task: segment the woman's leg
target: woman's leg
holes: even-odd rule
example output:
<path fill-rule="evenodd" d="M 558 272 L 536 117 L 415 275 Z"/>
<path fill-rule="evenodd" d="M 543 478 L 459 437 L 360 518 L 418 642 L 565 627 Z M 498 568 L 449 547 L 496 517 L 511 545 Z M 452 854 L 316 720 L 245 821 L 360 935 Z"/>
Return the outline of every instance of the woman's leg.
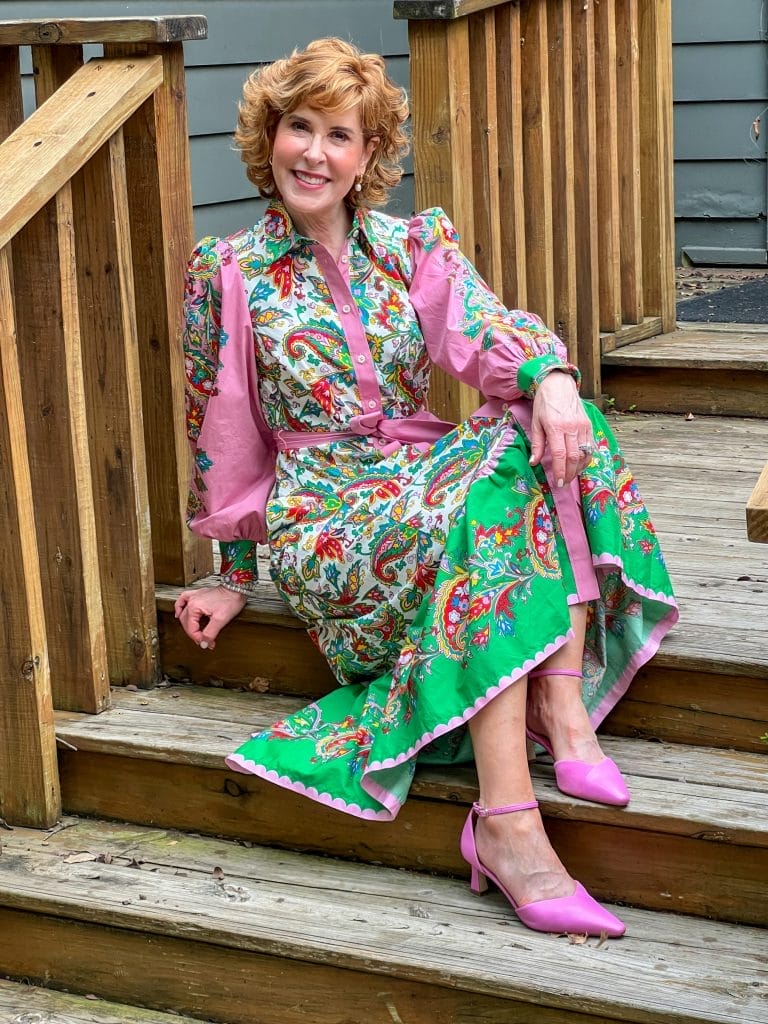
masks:
<path fill-rule="evenodd" d="M 549 843 L 538 808 L 515 813 L 477 819 L 475 830 L 477 852 L 481 863 L 492 871 L 506 887 L 519 905 L 573 894 L 575 885 Z M 527 685 L 524 677 L 494 699 L 472 718 L 469 724 L 480 788 L 479 803 L 484 807 L 496 807 L 533 800 L 533 791 L 526 753 L 525 728 Z"/>
<path fill-rule="evenodd" d="M 581 678 L 559 674 L 558 669 L 582 671 L 582 666 L 588 604 L 578 604 L 570 607 L 571 620 L 574 636 L 562 647 L 538 667 L 536 677 L 529 682 L 527 708 L 527 725 L 532 731 L 548 737 L 557 759 L 582 761 L 588 764 L 595 764 L 602 760 L 603 755 L 583 703 Z M 546 671 L 544 675 L 537 674 Z"/>

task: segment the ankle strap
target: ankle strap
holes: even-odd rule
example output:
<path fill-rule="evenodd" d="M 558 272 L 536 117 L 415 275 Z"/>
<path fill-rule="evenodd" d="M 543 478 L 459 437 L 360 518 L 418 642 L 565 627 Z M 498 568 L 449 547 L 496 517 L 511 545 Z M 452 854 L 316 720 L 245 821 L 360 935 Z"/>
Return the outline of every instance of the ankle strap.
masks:
<path fill-rule="evenodd" d="M 528 678 L 535 678 L 545 676 L 562 676 L 579 678 L 583 678 L 583 671 L 560 668 L 546 668 L 544 669 L 537 669 L 528 673 Z"/>
<path fill-rule="evenodd" d="M 492 808 L 485 808 L 475 801 L 472 806 L 472 810 L 480 817 L 485 817 L 537 808 L 539 806 L 538 801 L 534 800 L 524 803 L 503 806 Z"/>

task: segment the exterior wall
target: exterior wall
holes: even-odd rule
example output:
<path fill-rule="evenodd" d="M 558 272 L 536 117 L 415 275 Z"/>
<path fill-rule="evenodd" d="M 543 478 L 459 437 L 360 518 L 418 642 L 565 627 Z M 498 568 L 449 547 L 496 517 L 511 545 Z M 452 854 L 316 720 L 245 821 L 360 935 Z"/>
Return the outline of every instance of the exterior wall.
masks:
<path fill-rule="evenodd" d="M 694 262 L 749 264 L 766 262 L 766 197 L 768 193 L 768 9 L 762 0 L 673 0 L 675 127 L 675 202 L 678 263 L 685 254 Z"/>
<path fill-rule="evenodd" d="M 226 234 L 255 222 L 264 206 L 245 177 L 243 165 L 232 147 L 231 137 L 243 81 L 254 67 L 271 61 L 320 36 L 338 35 L 369 51 L 381 53 L 387 58 L 391 76 L 401 85 L 408 87 L 407 23 L 392 19 L 392 0 L 170 0 L 135 0 L 126 3 L 109 0 L 5 0 L 0 5 L 0 17 L 4 20 L 28 18 L 107 17 L 147 15 L 204 14 L 208 19 L 208 40 L 185 43 L 193 194 L 196 234 Z M 413 212 L 412 162 L 407 157 L 405 178 L 390 200 L 388 211 L 407 216 Z M 34 104 L 29 52 L 24 54 L 25 102 L 28 111 Z M 98 48 L 88 48 L 87 55 L 99 54 Z"/>

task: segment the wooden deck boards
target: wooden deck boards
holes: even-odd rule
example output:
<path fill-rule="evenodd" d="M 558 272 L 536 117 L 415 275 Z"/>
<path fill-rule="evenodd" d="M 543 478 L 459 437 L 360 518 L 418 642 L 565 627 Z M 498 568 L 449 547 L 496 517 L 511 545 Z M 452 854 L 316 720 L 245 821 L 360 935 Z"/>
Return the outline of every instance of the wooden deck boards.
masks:
<path fill-rule="evenodd" d="M 697 369 L 727 369 L 768 372 L 768 330 L 723 330 L 701 329 L 697 327 L 684 327 L 672 333 L 636 342 L 604 353 L 603 363 L 613 366 L 641 366 L 690 368 L 693 372 Z"/>
<path fill-rule="evenodd" d="M 192 961 L 196 949 L 209 951 L 210 967 L 197 973 L 197 984 L 186 988 L 180 1009 L 185 1012 L 193 998 L 198 1012 L 218 998 L 221 1008 L 237 979 L 215 962 L 226 951 L 249 954 L 251 998 L 259 998 L 260 1020 L 299 1021 L 294 1006 L 307 992 L 268 991 L 262 973 L 276 955 L 287 974 L 296 961 L 308 982 L 321 966 L 336 986 L 348 984 L 351 1007 L 359 973 L 367 974 L 369 995 L 391 990 L 393 1008 L 404 984 L 428 986 L 435 997 L 432 1016 L 399 1008 L 410 1022 L 482 1019 L 496 1024 L 525 1021 L 534 1004 L 540 1021 L 603 1020 L 658 1024 L 711 1021 L 720 1024 L 763 1024 L 766 997 L 768 938 L 765 931 L 622 908 L 630 932 L 622 941 L 570 943 L 567 938 L 536 934 L 520 926 L 498 895 L 479 902 L 462 883 L 415 874 L 192 837 L 177 833 L 69 819 L 62 830 L 48 834 L 19 829 L 9 833 L 0 868 L 0 915 L 15 924 L 14 934 L 0 928 L 0 949 L 4 963 L 21 958 L 23 928 L 41 914 L 55 931 L 57 921 L 66 920 L 72 937 L 65 960 L 57 957 L 53 970 L 66 972 L 87 954 L 97 972 L 104 958 L 114 957 L 114 945 L 138 931 L 150 943 L 145 954 L 146 984 L 169 965 L 148 951 L 174 939 Z M 443 1015 L 439 996 L 472 992 L 479 1000 L 509 1000 L 506 1016 L 494 1001 L 476 1017 Z M 91 937 L 91 947 L 83 951 L 73 921 L 80 921 Z M 124 985 L 126 972 L 112 972 L 112 989 Z M 320 1004 L 312 1019 L 331 1022 Z M 334 988 L 322 989 L 328 1001 Z M 273 1015 L 276 1001 L 283 1017 Z"/>

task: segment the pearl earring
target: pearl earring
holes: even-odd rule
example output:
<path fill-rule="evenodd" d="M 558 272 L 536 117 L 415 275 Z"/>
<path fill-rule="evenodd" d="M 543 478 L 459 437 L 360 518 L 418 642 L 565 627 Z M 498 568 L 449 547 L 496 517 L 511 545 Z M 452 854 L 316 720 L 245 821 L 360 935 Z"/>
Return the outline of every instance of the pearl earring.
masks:
<path fill-rule="evenodd" d="M 358 193 L 362 191 L 362 186 L 361 181 L 359 178 L 357 181 L 356 179 L 354 186 L 354 190 Z"/>

